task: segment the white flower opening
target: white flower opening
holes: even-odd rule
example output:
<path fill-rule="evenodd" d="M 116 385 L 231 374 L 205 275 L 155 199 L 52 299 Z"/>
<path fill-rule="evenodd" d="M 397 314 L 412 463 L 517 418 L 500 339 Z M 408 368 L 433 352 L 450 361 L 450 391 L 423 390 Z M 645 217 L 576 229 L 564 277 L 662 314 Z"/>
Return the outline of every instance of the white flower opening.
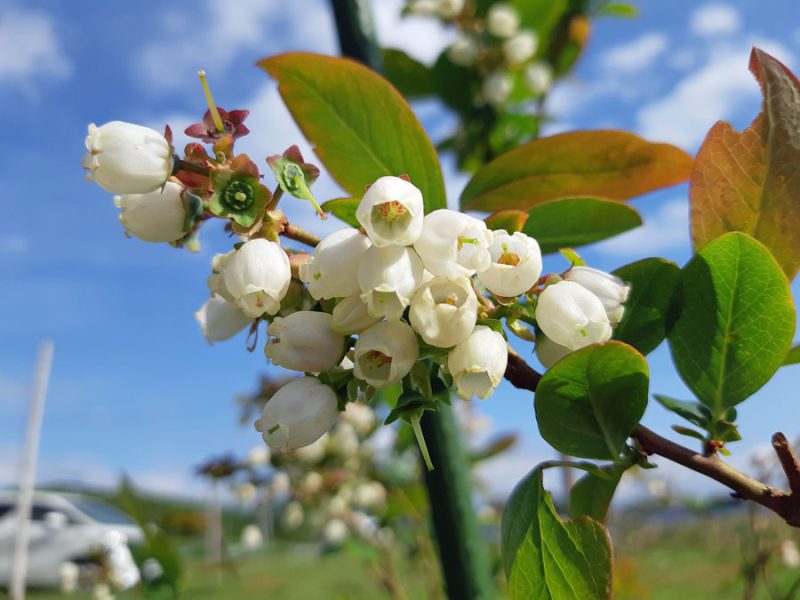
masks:
<path fill-rule="evenodd" d="M 490 247 L 491 265 L 487 270 L 478 273 L 479 280 L 491 292 L 503 297 L 515 297 L 524 293 L 534 286 L 542 272 L 542 263 L 541 252 L 537 242 L 532 238 L 520 232 L 509 235 L 505 230 L 492 231 L 493 241 Z"/>
<path fill-rule="evenodd" d="M 470 399 L 473 395 L 483 399 L 488 398 L 503 378 L 507 365 L 508 353 L 506 341 L 501 334 L 485 326 L 479 325 L 473 331 L 467 339 L 455 346 L 448 356 L 448 369 L 453 377 L 457 393 L 462 399 Z"/>
<path fill-rule="evenodd" d="M 443 348 L 452 347 L 467 338 L 473 330 L 477 319 L 478 301 L 469 280 L 465 278 L 455 280 L 439 277 L 431 280 L 422 285 L 413 297 L 409 316 L 412 326 L 428 344 Z"/>
<path fill-rule="evenodd" d="M 550 340 L 573 351 L 591 344 L 608 340 L 612 334 L 612 329 L 605 309 L 602 303 L 594 294 L 578 283 L 564 280 L 548 286 L 539 294 L 536 310 L 536 319 L 540 328 Z"/>
<path fill-rule="evenodd" d="M 361 200 L 356 211 L 356 217 L 374 245 L 380 247 L 410 245 L 421 235 L 424 206 L 422 195 L 419 189 L 409 182 L 399 177 L 386 176 L 380 178 L 371 185 Z"/>
<path fill-rule="evenodd" d="M 412 328 L 402 321 L 383 321 L 364 331 L 356 342 L 354 350 L 354 376 L 375 387 L 384 387 L 397 382 L 410 372 L 419 355 L 417 340 Z"/>
<path fill-rule="evenodd" d="M 483 221 L 456 211 L 445 209 L 439 209 L 425 216 L 421 237 L 414 243 L 414 248 L 422 260 L 427 270 L 434 275 L 447 277 L 453 279 L 467 277 L 490 267 L 491 261 L 489 247 L 492 242 L 492 235 Z"/>

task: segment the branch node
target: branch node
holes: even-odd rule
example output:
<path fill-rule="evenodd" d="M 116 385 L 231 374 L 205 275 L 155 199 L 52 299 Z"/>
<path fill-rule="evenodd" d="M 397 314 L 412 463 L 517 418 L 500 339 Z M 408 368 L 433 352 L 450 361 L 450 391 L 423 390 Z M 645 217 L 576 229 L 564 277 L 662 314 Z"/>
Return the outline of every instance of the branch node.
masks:
<path fill-rule="evenodd" d="M 772 446 L 780 462 L 782 468 L 787 477 L 790 489 L 793 495 L 800 496 L 800 461 L 791 445 L 783 433 L 779 432 L 772 435 Z"/>

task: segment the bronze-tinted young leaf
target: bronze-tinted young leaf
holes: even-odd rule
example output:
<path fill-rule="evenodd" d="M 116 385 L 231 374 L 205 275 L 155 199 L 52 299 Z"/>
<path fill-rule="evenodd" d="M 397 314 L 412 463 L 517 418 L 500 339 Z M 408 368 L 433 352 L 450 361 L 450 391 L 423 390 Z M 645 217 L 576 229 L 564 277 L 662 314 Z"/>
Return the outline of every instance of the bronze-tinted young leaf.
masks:
<path fill-rule="evenodd" d="M 667 334 L 671 314 L 677 300 L 681 273 L 680 268 L 673 262 L 659 258 L 646 258 L 624 266 L 616 270 L 614 274 L 630 285 L 630 294 L 625 306 L 624 317 L 614 331 L 614 338 L 632 345 L 644 355 L 652 351 L 663 341 Z"/>
<path fill-rule="evenodd" d="M 723 419 L 728 409 L 742 402 L 764 385 L 782 364 L 789 350 L 795 330 L 795 311 L 787 279 L 770 253 L 763 245 L 746 234 L 736 232 L 726 234 L 708 244 L 696 254 L 683 270 L 680 313 L 668 336 L 674 362 L 684 382 L 710 411 L 714 421 Z"/>
<path fill-rule="evenodd" d="M 278 81 L 278 89 L 285 103 L 306 137 L 315 147 L 315 151 L 332 176 L 346 192 L 355 197 L 363 195 L 366 187 L 382 176 L 407 174 L 412 183 L 422 190 L 426 212 L 446 207 L 444 182 L 436 152 L 426 133 L 405 100 L 387 81 L 367 68 L 351 60 L 299 52 L 282 54 L 262 61 L 258 64 Z"/>
<path fill-rule="evenodd" d="M 528 218 L 528 213 L 517 210 L 502 210 L 494 213 L 485 219 L 487 227 L 492 230 L 505 230 L 509 233 L 513 233 L 522 230 Z"/>
<path fill-rule="evenodd" d="M 631 133 L 613 130 L 568 132 L 532 141 L 502 155 L 479 170 L 468 184 L 461 197 L 461 208 L 473 210 L 529 209 L 541 203 L 560 198 L 589 196 L 621 201 L 661 188 L 685 181 L 691 173 L 692 158 L 676 147 L 666 144 L 651 143 Z"/>
<path fill-rule="evenodd" d="M 355 228 L 361 227 L 355 215 L 356 210 L 360 201 L 358 198 L 337 198 L 325 202 L 320 206 L 324 212 L 333 214 L 334 216 Z"/>
<path fill-rule="evenodd" d="M 597 198 L 562 198 L 537 205 L 528 212 L 528 217 L 523 232 L 536 239 L 543 253 L 557 252 L 560 248 L 580 246 L 609 238 L 634 228 L 642 224 L 642 220 L 637 211 L 625 204 L 612 200 Z"/>
<path fill-rule="evenodd" d="M 727 122 L 719 122 L 712 127 L 699 151 L 690 186 L 692 238 L 697 249 L 727 232 L 738 231 L 747 233 L 764 244 L 773 254 L 789 278 L 794 278 L 800 265 L 800 144 L 800 82 L 783 64 L 756 47 L 751 54 L 750 68 L 760 83 L 764 98 L 763 111 L 746 130 L 737 133 Z"/>
<path fill-rule="evenodd" d="M 551 495 L 543 489 L 541 469 L 536 468 L 515 487 L 504 510 L 501 527 L 503 564 L 508 583 L 508 593 L 511 600 L 553 600 L 570 599 L 603 600 L 612 598 L 613 551 L 608 531 L 598 522 L 588 517 L 581 517 L 564 523 L 554 508 Z"/>

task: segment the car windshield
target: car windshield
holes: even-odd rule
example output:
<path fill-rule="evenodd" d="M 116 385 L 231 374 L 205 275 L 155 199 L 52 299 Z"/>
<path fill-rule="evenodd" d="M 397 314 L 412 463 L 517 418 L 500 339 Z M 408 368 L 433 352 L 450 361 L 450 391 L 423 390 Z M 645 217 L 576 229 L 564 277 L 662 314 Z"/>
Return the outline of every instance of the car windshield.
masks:
<path fill-rule="evenodd" d="M 86 497 L 71 497 L 70 500 L 76 507 L 92 519 L 102 523 L 131 525 L 135 524 L 133 520 L 119 509 L 102 501 Z"/>

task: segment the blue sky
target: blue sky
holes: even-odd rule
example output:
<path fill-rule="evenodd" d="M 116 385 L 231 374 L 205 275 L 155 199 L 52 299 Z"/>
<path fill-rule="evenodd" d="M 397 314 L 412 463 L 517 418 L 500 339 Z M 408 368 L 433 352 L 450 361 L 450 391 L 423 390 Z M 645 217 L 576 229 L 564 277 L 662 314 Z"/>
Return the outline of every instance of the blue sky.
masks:
<path fill-rule="evenodd" d="M 242 148 L 256 158 L 277 153 L 296 142 L 308 150 L 267 76 L 253 66 L 257 59 L 292 48 L 336 53 L 332 19 L 323 0 L 225 2 L 221 0 L 119 3 L 92 1 L 0 0 L 0 123 L 7 139 L 0 175 L 3 191 L 0 233 L 0 483 L 13 481 L 26 415 L 27 392 L 38 342 L 47 337 L 56 341 L 53 375 L 43 431 L 40 472 L 42 479 L 73 478 L 108 484 L 123 469 L 151 488 L 175 493 L 198 487 L 190 468 L 212 453 L 244 451 L 258 442 L 257 432 L 237 425 L 234 396 L 252 389 L 266 366 L 262 352 L 246 353 L 243 338 L 208 347 L 192 316 L 207 296 L 206 280 L 211 255 L 228 247 L 218 226 L 203 231 L 203 250 L 197 255 L 124 237 L 110 195 L 84 181 L 80 163 L 87 123 L 121 119 L 160 128 L 168 122 L 178 134 L 206 110 L 194 72 L 204 67 L 220 106 L 252 110 Z M 634 130 L 653 140 L 668 141 L 694 152 L 714 120 L 726 119 L 743 128 L 759 112 L 759 89 L 747 70 L 747 55 L 754 42 L 800 70 L 800 23 L 795 0 L 711 3 L 645 0 L 638 20 L 598 20 L 590 44 L 574 76 L 558 86 L 548 105 L 556 119 L 549 130 L 614 127 Z M 683 264 L 689 256 L 686 187 L 680 186 L 634 201 L 647 220 L 645 227 L 583 251 L 593 266 L 611 269 L 644 256 L 661 255 Z M 480 407 L 493 419 L 496 431 L 518 430 L 524 438 L 517 450 L 483 470 L 496 489 L 505 489 L 551 450 L 538 438 L 530 397 L 505 385 Z M 795 404 L 799 368 L 786 369 L 740 409 L 744 441 L 732 447 L 737 465 L 766 444 L 774 429 L 788 426 L 787 435 L 800 435 Z M 421 60 L 431 61 L 452 36 L 452 32 L 420 19 L 399 20 L 399 0 L 379 0 L 376 17 L 383 44 L 403 48 Z M 665 344 L 651 356 L 652 391 L 690 398 L 671 367 Z M 453 121 L 433 102 L 414 105 L 434 138 L 441 135 Z M 703 481 L 667 467 L 658 474 L 679 485 L 709 489 Z M 675 420 L 652 404 L 644 421 L 662 432 Z M 445 160 L 451 204 L 466 180 Z M 310 210 L 287 201 L 290 216 L 319 230 Z M 318 199 L 336 197 L 336 185 L 324 174 L 317 187 Z"/>

